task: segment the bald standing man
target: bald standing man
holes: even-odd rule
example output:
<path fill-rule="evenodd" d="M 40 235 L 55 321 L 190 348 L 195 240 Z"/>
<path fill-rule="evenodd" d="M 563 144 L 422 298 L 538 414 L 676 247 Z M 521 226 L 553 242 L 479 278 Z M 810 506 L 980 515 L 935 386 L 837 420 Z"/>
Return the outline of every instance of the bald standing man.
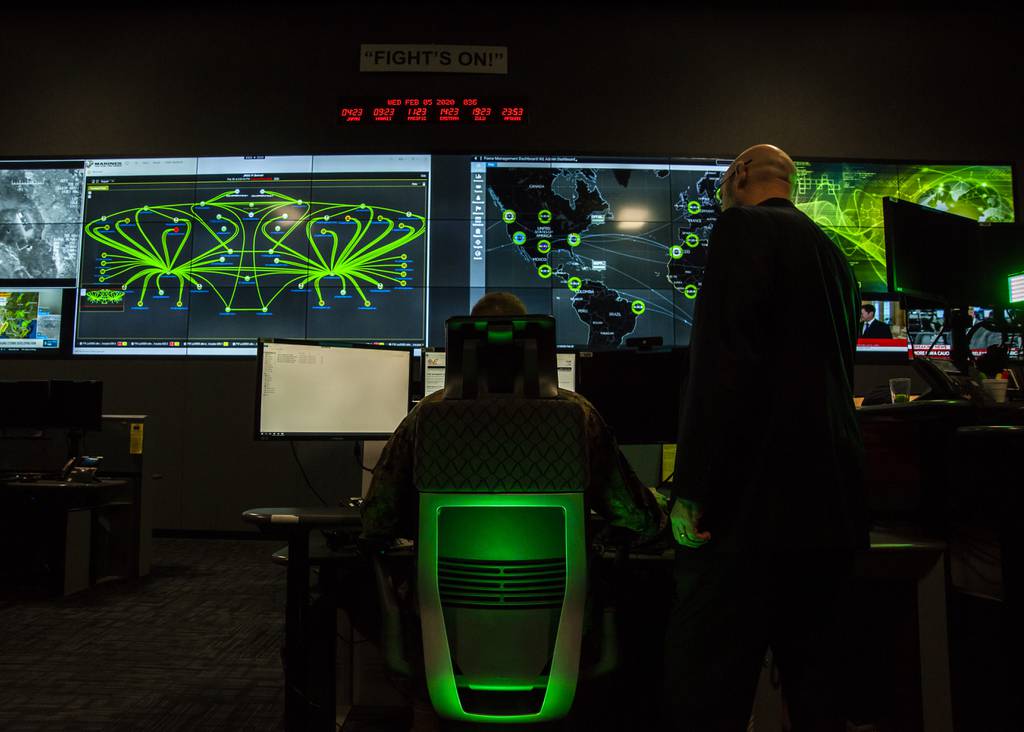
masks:
<path fill-rule="evenodd" d="M 862 444 L 852 396 L 854 355 L 859 329 L 860 294 L 850 267 L 833 242 L 790 201 L 794 162 L 778 146 L 755 145 L 738 156 L 719 180 L 721 212 L 711 237 L 704 281 L 696 303 L 689 375 L 683 406 L 673 488 L 672 527 L 677 542 L 676 599 L 666 641 L 666 721 L 670 729 L 746 730 L 765 650 L 772 647 L 794 731 L 846 729 L 836 694 L 838 644 L 835 625 L 837 604 L 851 575 L 853 551 L 867 545 L 867 527 L 861 488 Z"/>

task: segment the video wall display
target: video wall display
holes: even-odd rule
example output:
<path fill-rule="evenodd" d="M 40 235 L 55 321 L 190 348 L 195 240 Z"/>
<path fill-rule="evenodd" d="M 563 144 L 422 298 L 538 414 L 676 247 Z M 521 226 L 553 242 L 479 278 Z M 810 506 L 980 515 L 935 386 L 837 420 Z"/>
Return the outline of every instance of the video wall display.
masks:
<path fill-rule="evenodd" d="M 48 279 L 76 289 L 74 353 L 92 355 L 250 355 L 259 336 L 443 347 L 445 319 L 466 313 L 487 291 L 508 290 L 521 297 L 531 311 L 556 316 L 559 345 L 600 349 L 623 346 L 629 338 L 660 337 L 665 345 L 687 346 L 718 207 L 715 190 L 730 161 L 713 159 L 495 155 L 392 155 L 382 154 L 19 161 L 0 161 L 0 279 L 28 283 Z M 796 205 L 820 225 L 848 257 L 867 297 L 886 288 L 882 198 L 891 195 L 983 221 L 1001 222 L 1014 220 L 1011 167 L 799 162 L 793 193 Z"/>
<path fill-rule="evenodd" d="M 1011 166 L 951 165 L 903 165 L 797 162 L 798 170 L 793 191 L 793 201 L 828 234 L 848 258 L 864 292 L 884 292 L 887 288 L 884 225 L 882 211 L 882 198 L 893 197 L 984 222 L 1001 223 L 1014 222 L 1013 182 Z"/>

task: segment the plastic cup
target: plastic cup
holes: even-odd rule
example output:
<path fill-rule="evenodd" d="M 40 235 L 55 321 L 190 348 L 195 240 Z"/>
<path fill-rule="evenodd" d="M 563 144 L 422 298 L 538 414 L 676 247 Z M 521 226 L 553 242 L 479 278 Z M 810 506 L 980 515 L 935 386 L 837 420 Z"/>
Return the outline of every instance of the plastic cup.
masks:
<path fill-rule="evenodd" d="M 903 403 L 908 403 L 910 399 L 911 378 L 894 378 L 889 380 L 889 385 L 892 404 Z"/>
<path fill-rule="evenodd" d="M 984 391 L 997 403 L 1005 403 L 1007 399 L 1008 380 L 1004 379 L 983 379 L 982 384 Z"/>

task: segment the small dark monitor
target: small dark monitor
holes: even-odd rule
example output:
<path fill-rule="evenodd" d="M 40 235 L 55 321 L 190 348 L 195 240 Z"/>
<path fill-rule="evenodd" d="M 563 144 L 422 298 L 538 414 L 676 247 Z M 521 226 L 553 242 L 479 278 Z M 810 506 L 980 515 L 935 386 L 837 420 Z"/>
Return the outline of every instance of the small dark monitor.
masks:
<path fill-rule="evenodd" d="M 887 197 L 883 204 L 889 289 L 912 298 L 939 303 L 964 303 L 973 301 L 978 293 L 972 293 L 972 264 L 979 255 L 979 226 L 974 220 Z"/>
<path fill-rule="evenodd" d="M 0 428 L 11 429 L 44 429 L 48 420 L 49 382 L 44 380 L 37 381 L 0 381 L 0 401 L 5 406 L 0 412 Z"/>
<path fill-rule="evenodd" d="M 0 382 L 0 398 L 6 407 L 0 411 L 0 427 L 16 429 L 38 429 L 53 428 L 81 431 L 100 430 L 102 417 L 102 381 L 86 381 L 38 380 Z"/>
<path fill-rule="evenodd" d="M 613 431 L 618 441 L 623 444 L 639 444 L 676 443 L 682 386 L 688 369 L 688 349 L 666 348 L 650 350 L 623 350 L 579 353 L 577 363 L 577 391 L 594 405 Z"/>
<path fill-rule="evenodd" d="M 49 401 L 50 417 L 48 426 L 83 431 L 97 431 L 101 430 L 102 414 L 103 383 L 99 381 L 75 381 L 55 380 L 50 382 L 50 397 Z"/>

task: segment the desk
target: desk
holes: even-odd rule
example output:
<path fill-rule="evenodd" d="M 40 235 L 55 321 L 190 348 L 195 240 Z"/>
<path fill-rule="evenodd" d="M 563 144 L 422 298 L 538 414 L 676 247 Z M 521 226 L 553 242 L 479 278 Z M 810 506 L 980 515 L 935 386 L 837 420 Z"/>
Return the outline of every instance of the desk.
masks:
<path fill-rule="evenodd" d="M 323 597 L 318 603 L 310 603 L 310 532 L 315 529 L 348 528 L 357 533 L 362 525 L 358 508 L 320 508 L 274 507 L 251 509 L 242 513 L 243 520 L 258 527 L 265 536 L 287 539 L 288 545 L 284 664 L 285 668 L 285 722 L 287 730 L 335 729 L 335 690 L 334 679 L 336 620 L 334 607 L 324 607 Z M 323 634 L 332 641 L 323 645 L 324 657 L 320 660 L 328 675 L 317 686 L 321 691 L 315 699 L 309 697 L 314 684 L 312 670 L 318 664 L 310 663 L 311 637 Z M 318 555 L 315 562 L 320 563 L 326 558 Z M 328 578 L 321 572 L 321 582 Z M 354 550 L 350 558 L 356 558 Z"/>
<path fill-rule="evenodd" d="M 856 576 L 862 579 L 883 579 L 913 582 L 916 590 L 916 619 L 920 689 L 920 728 L 925 732 L 952 732 L 952 718 L 946 613 L 945 544 L 897 530 L 872 531 L 870 550 L 857 557 Z M 310 531 L 315 528 L 335 527 L 357 532 L 360 525 L 357 508 L 270 508 L 248 510 L 242 517 L 269 535 L 288 538 L 288 546 L 274 553 L 273 562 L 287 567 L 288 607 L 286 614 L 286 716 L 288 729 L 318 728 L 331 730 L 334 717 L 317 725 L 309 717 L 301 680 L 308 671 L 302 644 L 310 635 L 308 613 L 309 567 L 341 567 L 361 560 L 353 545 L 334 551 L 321 544 L 310 552 Z M 631 554 L 630 561 L 641 563 L 671 563 L 675 555 L 674 549 L 658 554 Z M 334 690 L 332 654 L 331 679 L 325 686 Z M 779 728 L 758 724 L 758 732 Z M 335 574 L 322 570 L 321 577 Z M 326 630 L 332 638 L 337 630 Z M 406 550 L 410 560 L 414 552 Z"/>
<path fill-rule="evenodd" d="M 60 523 L 60 535 L 45 543 L 52 562 L 61 569 L 61 593 L 65 596 L 89 587 L 99 576 L 98 565 L 91 549 L 93 542 L 93 513 L 98 509 L 118 510 L 133 503 L 126 493 L 129 485 L 127 480 L 103 479 L 95 482 L 73 482 L 48 480 L 28 481 L 0 480 L 0 493 L 8 515 L 4 516 L 23 527 L 26 517 L 19 514 L 19 506 L 24 511 L 39 510 L 45 525 L 41 528 L 29 525 L 35 535 L 47 539 L 48 529 Z M 116 544 L 111 549 L 110 570 L 117 576 L 138 577 L 138 533 L 124 532 L 120 537 L 124 546 Z"/>

